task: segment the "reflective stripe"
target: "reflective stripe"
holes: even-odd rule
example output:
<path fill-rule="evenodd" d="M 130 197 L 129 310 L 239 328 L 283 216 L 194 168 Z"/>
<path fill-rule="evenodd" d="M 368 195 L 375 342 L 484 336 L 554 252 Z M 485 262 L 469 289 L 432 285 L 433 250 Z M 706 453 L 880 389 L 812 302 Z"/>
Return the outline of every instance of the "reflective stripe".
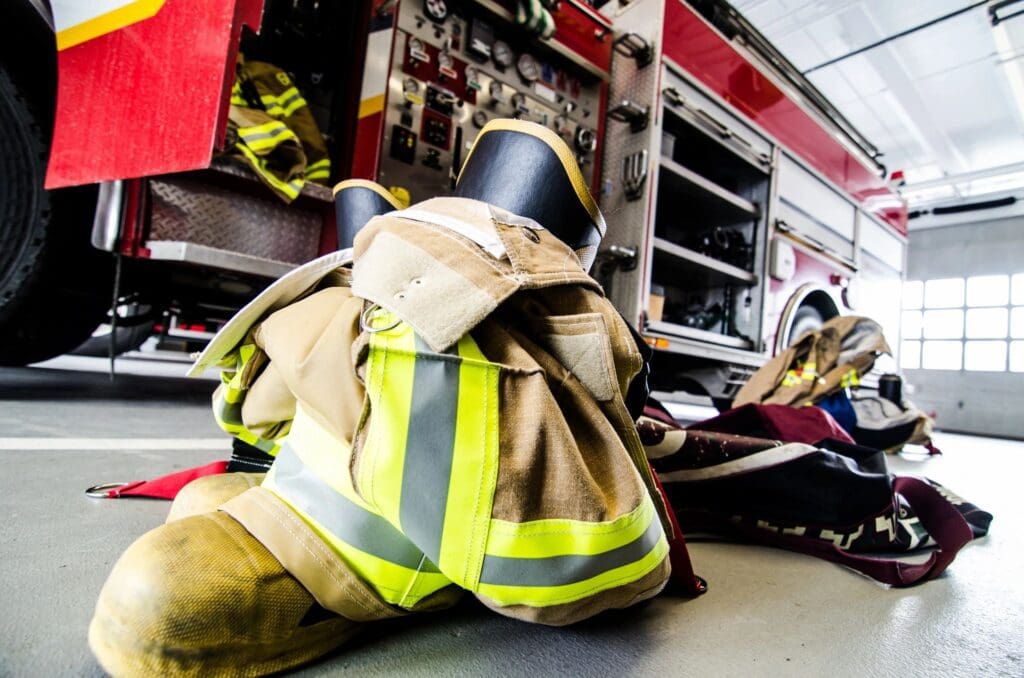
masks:
<path fill-rule="evenodd" d="M 278 178 L 271 172 L 267 170 L 265 161 L 254 153 L 252 149 L 240 142 L 235 146 L 252 164 L 263 180 L 291 200 L 294 200 L 300 194 L 305 183 L 305 178 L 300 178 L 287 182 L 283 181 Z"/>
<path fill-rule="evenodd" d="M 215 420 L 222 430 L 272 456 L 276 455 L 279 449 L 277 443 L 263 438 L 245 428 L 242 416 L 242 410 L 245 394 L 242 384 L 243 374 L 247 364 L 256 353 L 256 346 L 252 344 L 244 344 L 224 359 L 221 363 L 233 361 L 233 365 L 224 365 L 225 369 L 221 373 L 222 384 L 215 393 L 212 405 Z M 282 437 L 287 434 L 289 427 L 288 422 L 283 422 L 279 429 L 275 428 L 276 437 Z"/>
<path fill-rule="evenodd" d="M 435 562 L 440 562 L 442 534 L 445 522 L 445 512 L 452 468 L 452 460 L 459 399 L 459 381 L 460 363 L 458 359 L 425 354 L 431 353 L 430 348 L 417 336 L 414 341 L 418 355 L 415 363 L 401 494 L 400 523 L 404 532 Z"/>
<path fill-rule="evenodd" d="M 324 482 L 305 466 L 289 442 L 284 442 L 274 465 L 274 484 L 279 491 L 285 494 L 292 505 L 330 531 L 333 535 L 360 550 L 409 569 L 421 569 L 427 572 L 440 572 L 430 561 L 423 562 L 424 554 L 406 537 L 381 516 L 370 512 L 352 502 Z"/>
<path fill-rule="evenodd" d="M 647 496 L 636 509 L 614 520 L 601 522 L 591 522 L 563 519 L 549 519 L 517 523 L 492 519 L 490 523 L 487 551 L 488 557 L 535 558 L 563 555 L 589 555 L 600 554 L 621 547 L 634 541 L 644 534 L 652 520 L 656 518 L 653 502 Z"/>
<path fill-rule="evenodd" d="M 629 543 L 601 554 L 583 555 L 567 555 L 536 558 L 518 558 L 487 555 L 484 560 L 481 581 L 489 585 L 520 587 L 559 587 L 584 581 L 641 560 L 657 546 L 664 536 L 660 523 L 651 519 L 642 535 Z"/>

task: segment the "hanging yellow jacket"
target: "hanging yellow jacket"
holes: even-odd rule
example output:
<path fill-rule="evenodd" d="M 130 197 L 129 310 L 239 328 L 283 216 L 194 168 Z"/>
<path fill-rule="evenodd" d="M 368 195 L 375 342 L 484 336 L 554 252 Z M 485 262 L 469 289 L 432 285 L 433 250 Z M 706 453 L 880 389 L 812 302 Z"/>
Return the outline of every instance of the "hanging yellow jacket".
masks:
<path fill-rule="evenodd" d="M 501 614 L 558 626 L 648 598 L 662 590 L 670 571 L 662 505 L 623 395 L 643 362 L 626 326 L 571 250 L 549 233 L 487 204 L 461 198 L 437 198 L 371 221 L 357 238 L 352 269 L 334 254 L 305 266 L 270 288 L 205 351 L 192 373 L 220 361 L 235 368 L 219 397 L 232 388 L 236 425 L 280 447 L 266 481 L 221 507 L 258 539 L 324 606 L 352 619 L 368 620 L 451 604 L 458 589 L 467 590 Z"/>
<path fill-rule="evenodd" d="M 233 85 L 229 115 L 229 143 L 231 152 L 241 157 L 271 189 L 288 203 L 297 198 L 307 180 L 326 184 L 330 175 L 330 161 L 322 135 L 306 101 L 286 73 L 272 64 L 256 61 L 245 61 L 240 56 L 236 79 Z"/>

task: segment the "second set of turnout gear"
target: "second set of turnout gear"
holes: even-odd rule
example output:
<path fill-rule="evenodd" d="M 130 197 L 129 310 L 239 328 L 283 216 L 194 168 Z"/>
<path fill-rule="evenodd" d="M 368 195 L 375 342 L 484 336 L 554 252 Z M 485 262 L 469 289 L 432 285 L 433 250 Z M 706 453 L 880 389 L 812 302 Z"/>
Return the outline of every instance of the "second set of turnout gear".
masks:
<path fill-rule="evenodd" d="M 247 163 L 262 181 L 287 203 L 298 197 L 306 181 L 326 183 L 330 176 L 330 162 L 324 139 L 307 103 L 287 73 L 271 64 L 257 61 L 246 61 L 240 54 L 236 78 L 232 88 L 227 151 Z"/>
<path fill-rule="evenodd" d="M 466 591 L 502 615 L 558 626 L 651 598 L 670 578 L 669 518 L 624 398 L 644 364 L 630 330 L 586 271 L 605 226 L 568 146 L 544 127 L 521 121 L 494 121 L 482 130 L 460 176 L 458 196 L 434 199 L 375 218 L 355 236 L 354 249 L 325 256 L 281 278 L 229 323 L 198 359 L 193 375 L 219 363 L 234 373 L 215 401 L 231 388 L 230 424 L 272 445 L 276 460 L 258 488 L 234 482 L 240 493 L 211 513 L 177 512 L 178 519 L 141 537 L 119 560 L 102 592 L 90 630 L 90 644 L 104 668 L 116 675 L 179 673 L 265 673 L 295 666 L 342 645 L 356 630 L 375 628 L 366 622 L 449 607 Z M 393 206 L 385 190 L 368 183 L 350 188 L 375 192 L 378 207 Z"/>

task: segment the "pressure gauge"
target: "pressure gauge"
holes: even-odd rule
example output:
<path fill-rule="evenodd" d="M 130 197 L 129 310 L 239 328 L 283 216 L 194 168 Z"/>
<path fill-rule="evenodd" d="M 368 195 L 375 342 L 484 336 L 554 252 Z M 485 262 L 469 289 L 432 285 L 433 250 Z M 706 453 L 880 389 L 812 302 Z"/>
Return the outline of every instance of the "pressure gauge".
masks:
<path fill-rule="evenodd" d="M 519 58 L 517 62 L 517 69 L 521 77 L 528 82 L 533 82 L 539 79 L 541 73 L 541 69 L 540 65 L 534 57 L 527 53 L 523 53 Z"/>
<path fill-rule="evenodd" d="M 514 57 L 513 53 L 508 44 L 500 40 L 496 40 L 493 44 L 491 49 L 492 53 L 492 57 L 495 63 L 502 68 L 506 68 L 512 65 Z"/>
<path fill-rule="evenodd" d="M 489 92 L 491 97 L 499 101 L 504 101 L 503 91 L 503 87 L 501 83 L 496 80 L 492 80 L 489 85 Z"/>
<path fill-rule="evenodd" d="M 420 88 L 419 82 L 415 79 L 410 77 L 406 77 L 403 82 L 403 92 L 407 94 L 417 94 Z"/>
<path fill-rule="evenodd" d="M 526 97 L 522 93 L 518 93 L 513 94 L 511 98 L 511 103 L 514 108 L 522 112 L 526 112 L 527 108 L 526 101 Z"/>
<path fill-rule="evenodd" d="M 470 66 L 465 67 L 464 75 L 467 83 L 479 83 L 479 73 L 476 68 Z"/>
<path fill-rule="evenodd" d="M 472 122 L 476 128 L 481 128 L 488 122 L 488 117 L 486 113 L 482 110 L 477 110 L 472 117 Z"/>
<path fill-rule="evenodd" d="M 425 53 L 423 43 L 420 39 L 415 37 L 411 37 L 408 43 L 408 47 L 411 54 L 421 54 Z"/>
<path fill-rule="evenodd" d="M 424 0 L 424 12 L 430 20 L 436 23 L 443 23 L 448 16 L 448 8 L 445 0 Z"/>
<path fill-rule="evenodd" d="M 442 52 L 438 54 L 438 65 L 442 68 L 451 69 L 454 63 L 452 57 L 446 52 Z"/>

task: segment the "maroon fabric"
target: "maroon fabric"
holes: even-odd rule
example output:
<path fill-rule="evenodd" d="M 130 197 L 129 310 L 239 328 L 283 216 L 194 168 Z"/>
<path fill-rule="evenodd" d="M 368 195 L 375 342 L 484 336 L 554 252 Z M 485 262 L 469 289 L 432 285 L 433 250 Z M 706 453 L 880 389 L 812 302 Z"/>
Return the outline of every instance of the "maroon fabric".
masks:
<path fill-rule="evenodd" d="M 143 497 L 172 500 L 177 494 L 186 484 L 199 477 L 224 473 L 228 465 L 228 461 L 217 461 L 206 465 L 177 472 L 147 481 L 134 481 L 107 491 L 105 496 L 109 498 L 130 497 Z"/>
<path fill-rule="evenodd" d="M 936 547 L 926 561 L 914 565 L 897 559 L 853 554 L 827 542 L 768 532 L 752 526 L 734 525 L 735 530 L 759 542 L 765 542 L 787 549 L 811 555 L 849 567 L 890 586 L 907 587 L 936 578 L 951 564 L 960 550 L 973 539 L 972 529 L 962 514 L 932 486 L 921 479 L 910 477 L 894 477 L 893 491 L 906 499 L 931 537 L 936 541 Z"/>
<path fill-rule="evenodd" d="M 667 512 L 672 529 L 672 534 L 668 536 L 670 548 L 669 557 L 672 570 L 670 582 L 682 595 L 695 596 L 707 592 L 707 584 L 705 580 L 694 573 L 683 533 L 674 512 L 670 507 Z M 667 507 L 669 507 L 668 498 L 658 476 L 652 467 L 651 471 L 658 490 Z"/>
<path fill-rule="evenodd" d="M 688 426 L 688 429 L 729 433 L 758 438 L 764 438 L 786 442 L 797 442 L 814 445 L 820 441 L 829 438 L 852 444 L 854 441 L 829 413 L 815 406 L 798 407 L 770 404 L 749 404 L 727 411 L 714 418 Z"/>

